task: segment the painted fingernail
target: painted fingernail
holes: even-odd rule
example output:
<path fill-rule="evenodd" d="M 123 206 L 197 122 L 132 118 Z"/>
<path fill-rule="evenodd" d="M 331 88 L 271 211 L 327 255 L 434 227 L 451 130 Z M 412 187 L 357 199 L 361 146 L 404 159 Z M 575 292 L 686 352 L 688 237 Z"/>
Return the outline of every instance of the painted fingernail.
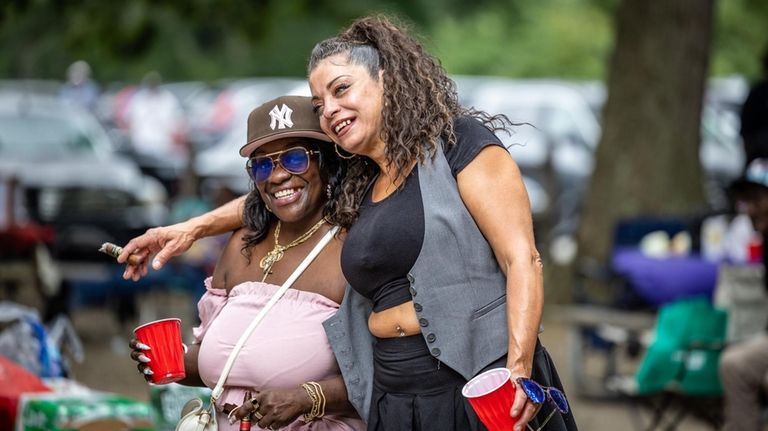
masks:
<path fill-rule="evenodd" d="M 135 347 L 141 350 L 151 350 L 150 346 L 140 342 L 137 342 Z"/>
<path fill-rule="evenodd" d="M 139 362 L 146 363 L 152 362 L 151 361 L 148 357 L 143 354 L 140 354 L 137 358 Z"/>
<path fill-rule="evenodd" d="M 143 374 L 150 376 L 154 374 L 152 370 L 148 367 L 143 370 Z"/>

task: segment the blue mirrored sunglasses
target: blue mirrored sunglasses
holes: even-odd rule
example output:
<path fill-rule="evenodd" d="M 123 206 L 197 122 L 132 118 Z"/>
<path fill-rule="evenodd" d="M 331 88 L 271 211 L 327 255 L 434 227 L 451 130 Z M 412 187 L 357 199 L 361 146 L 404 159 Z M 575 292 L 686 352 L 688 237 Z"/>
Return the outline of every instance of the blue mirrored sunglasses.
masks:
<path fill-rule="evenodd" d="M 246 164 L 246 169 L 253 181 L 259 183 L 266 181 L 272 173 L 276 162 L 279 163 L 282 168 L 289 173 L 297 175 L 305 173 L 309 169 L 310 156 L 319 153 L 318 151 L 309 150 L 303 147 L 293 147 L 285 150 L 257 156 L 249 159 Z"/>
<path fill-rule="evenodd" d="M 558 411 L 562 414 L 567 414 L 569 411 L 569 405 L 566 397 L 564 393 L 558 389 L 553 387 L 544 387 L 530 378 L 516 378 L 517 385 L 524 390 L 529 400 L 535 404 L 542 404 L 548 400 L 557 408 L 551 412 L 539 427 L 537 431 L 542 429 L 547 424 L 554 414 Z M 532 429 L 529 424 L 527 429 Z"/>

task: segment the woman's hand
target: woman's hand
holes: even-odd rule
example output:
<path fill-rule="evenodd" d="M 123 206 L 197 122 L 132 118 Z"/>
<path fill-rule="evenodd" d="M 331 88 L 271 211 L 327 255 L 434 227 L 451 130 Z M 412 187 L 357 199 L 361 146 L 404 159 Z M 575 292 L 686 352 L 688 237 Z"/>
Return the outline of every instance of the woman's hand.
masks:
<path fill-rule="evenodd" d="M 303 388 L 285 390 L 266 390 L 255 392 L 250 400 L 246 400 L 231 416 L 238 421 L 249 415 L 252 422 L 257 423 L 262 428 L 276 430 L 287 426 L 294 421 L 301 415 L 310 411 L 312 407 L 312 402 Z"/>
<path fill-rule="evenodd" d="M 149 365 L 148 365 L 151 361 L 144 353 L 151 348 L 135 339 L 131 339 L 129 343 L 129 348 L 131 349 L 130 358 L 137 362 L 137 368 L 147 382 L 151 382 L 151 377 L 153 373 Z"/>
<path fill-rule="evenodd" d="M 171 257 L 180 255 L 189 250 L 195 241 L 201 238 L 220 234 L 234 230 L 242 226 L 242 212 L 247 195 L 244 195 L 205 214 L 174 225 L 152 228 L 142 235 L 131 240 L 123 248 L 122 253 L 118 256 L 117 261 L 122 264 L 126 262 L 129 255 L 136 254 L 143 259 L 140 265 L 128 265 L 123 275 L 123 279 L 130 279 L 137 281 L 147 274 L 150 256 L 156 254 L 152 262 L 153 269 L 160 270 Z"/>
<path fill-rule="evenodd" d="M 518 377 L 529 377 L 526 375 L 512 373 L 512 381 L 515 388 L 515 396 L 513 405 L 510 411 L 511 416 L 516 419 L 516 424 L 513 431 L 521 431 L 525 430 L 526 426 L 536 415 L 541 407 L 541 404 L 536 404 L 531 401 L 525 392 L 516 381 Z"/>
<path fill-rule="evenodd" d="M 140 265 L 127 265 L 122 278 L 137 281 L 148 273 L 149 257 L 156 254 L 152 262 L 152 267 L 158 271 L 171 257 L 180 255 L 190 249 L 193 243 L 199 238 L 195 235 L 197 223 L 192 220 L 187 221 L 168 226 L 152 228 L 145 233 L 129 241 L 123 248 L 122 252 L 116 260 L 120 263 L 125 263 L 129 255 L 136 255 L 142 258 Z"/>

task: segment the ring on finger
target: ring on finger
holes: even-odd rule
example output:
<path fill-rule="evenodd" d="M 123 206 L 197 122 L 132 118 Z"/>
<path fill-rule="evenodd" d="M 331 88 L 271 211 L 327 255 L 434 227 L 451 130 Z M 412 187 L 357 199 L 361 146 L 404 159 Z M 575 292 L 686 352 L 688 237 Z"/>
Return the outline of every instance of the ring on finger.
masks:
<path fill-rule="evenodd" d="M 263 415 L 257 411 L 254 411 L 252 414 L 252 416 L 256 418 L 256 420 L 261 420 L 263 417 Z"/>

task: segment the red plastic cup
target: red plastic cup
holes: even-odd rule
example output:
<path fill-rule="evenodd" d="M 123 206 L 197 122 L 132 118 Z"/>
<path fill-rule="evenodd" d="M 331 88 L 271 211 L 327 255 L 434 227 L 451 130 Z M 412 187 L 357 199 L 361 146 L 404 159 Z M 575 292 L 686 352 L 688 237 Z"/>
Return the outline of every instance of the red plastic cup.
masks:
<path fill-rule="evenodd" d="M 512 430 L 517 420 L 511 417 L 510 413 L 515 397 L 515 387 L 511 380 L 511 372 L 506 368 L 496 368 L 484 372 L 478 375 L 465 384 L 462 390 L 462 395 L 467 398 L 479 418 L 489 431 L 507 431 Z"/>
<path fill-rule="evenodd" d="M 169 318 L 146 323 L 134 329 L 135 336 L 138 341 L 149 346 L 150 350 L 143 352 L 150 359 L 149 366 L 152 371 L 151 382 L 157 384 L 166 384 L 181 380 L 185 377 L 184 358 L 184 353 L 181 335 L 180 318 Z"/>

